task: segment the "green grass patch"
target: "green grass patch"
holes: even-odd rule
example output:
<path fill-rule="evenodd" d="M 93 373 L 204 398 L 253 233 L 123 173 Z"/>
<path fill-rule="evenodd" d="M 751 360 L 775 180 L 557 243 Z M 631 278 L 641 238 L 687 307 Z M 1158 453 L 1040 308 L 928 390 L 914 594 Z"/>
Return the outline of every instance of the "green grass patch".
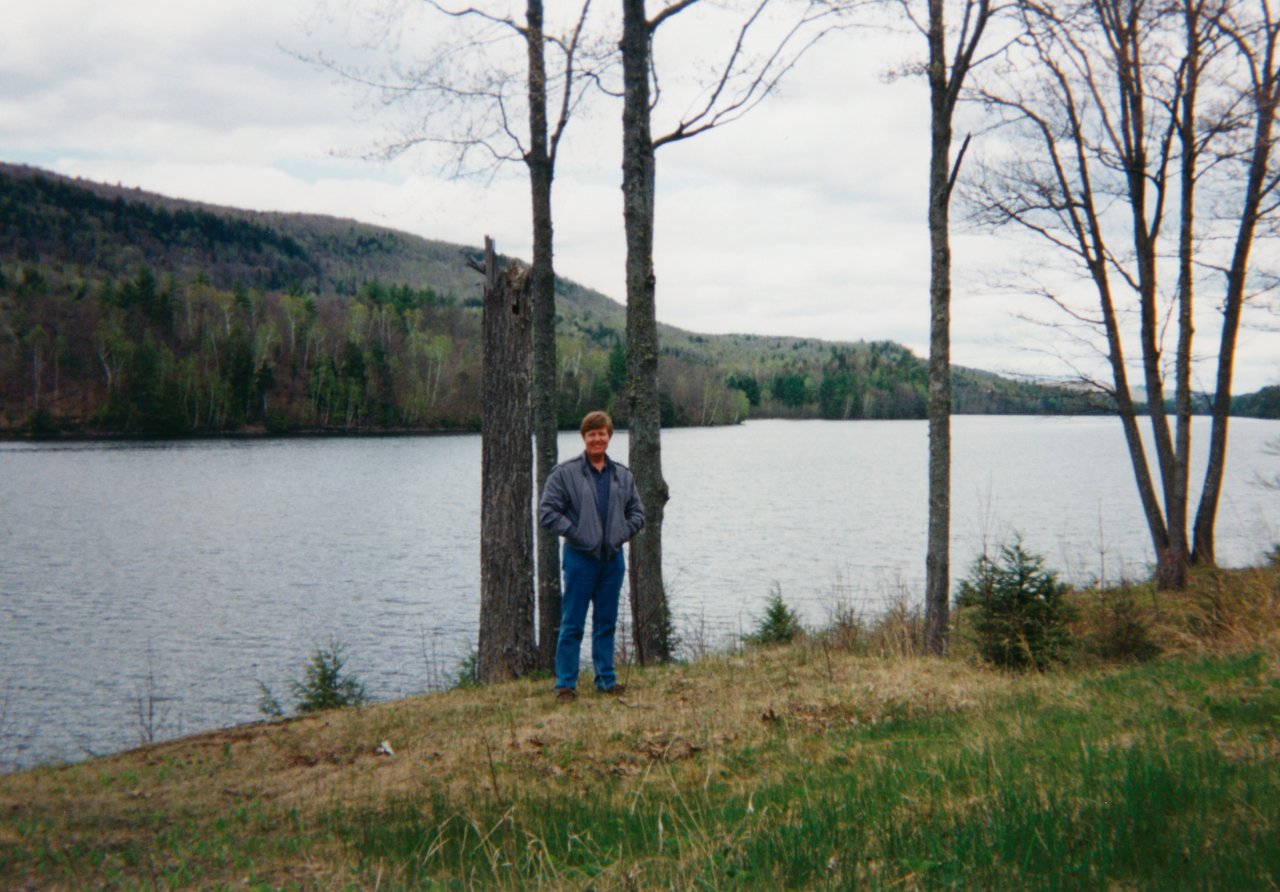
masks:
<path fill-rule="evenodd" d="M 368 873 L 408 888 L 528 887 L 601 888 L 1030 888 L 1034 889 L 1159 888 L 1269 888 L 1280 878 L 1280 772 L 1261 747 L 1253 756 L 1223 753 L 1215 739 L 1244 733 L 1275 748 L 1280 691 L 1263 677 L 1267 662 L 1257 655 L 1155 664 L 1082 681 L 1066 704 L 1037 705 L 1035 697 L 1016 696 L 989 713 L 889 717 L 888 721 L 825 735 L 830 757 L 785 766 L 780 780 L 743 795 L 721 785 L 683 786 L 672 775 L 631 793 L 603 781 L 597 794 L 532 792 L 512 803 L 488 797 L 451 798 L 441 791 L 376 812 L 335 813 L 332 820 Z M 745 748 L 726 759 L 738 771 L 747 771 L 764 754 Z M 1145 719 L 1135 720 L 1134 706 L 1143 704 Z M 803 733 L 779 727 L 779 736 Z"/>

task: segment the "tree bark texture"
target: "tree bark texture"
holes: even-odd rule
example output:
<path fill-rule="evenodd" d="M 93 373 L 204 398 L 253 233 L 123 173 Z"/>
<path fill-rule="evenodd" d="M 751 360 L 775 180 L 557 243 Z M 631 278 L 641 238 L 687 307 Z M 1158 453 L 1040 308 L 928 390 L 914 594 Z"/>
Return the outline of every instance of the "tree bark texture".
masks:
<path fill-rule="evenodd" d="M 928 75 L 931 109 L 931 142 L 928 220 L 930 240 L 930 343 L 928 404 L 929 426 L 929 491 L 925 599 L 925 646 L 928 653 L 940 655 L 947 650 L 950 618 L 950 540 L 951 442 L 950 419 L 952 407 L 950 348 L 951 257 L 949 231 L 949 210 L 952 191 L 968 142 L 967 138 L 953 164 L 951 157 L 954 115 L 961 89 L 970 71 L 992 11 L 988 0 L 968 0 L 963 5 L 963 22 L 958 34 L 954 58 L 948 61 L 945 0 L 928 0 Z"/>
<path fill-rule="evenodd" d="M 530 306 L 528 274 L 513 267 L 499 272 L 492 239 L 486 239 L 483 309 L 483 399 L 481 533 L 481 603 L 477 670 L 481 681 L 494 682 L 523 675 L 535 666 L 532 533 L 532 456 L 530 412 Z"/>
<path fill-rule="evenodd" d="M 636 657 L 643 665 L 670 659 L 670 616 L 662 574 L 662 532 L 664 508 L 670 494 L 662 474 L 658 377 L 659 342 L 656 319 L 653 250 L 655 175 L 655 154 L 650 127 L 649 69 L 652 31 L 646 18 L 644 0 L 623 0 L 622 54 L 624 89 L 623 130 L 623 187 L 626 240 L 627 341 L 629 441 L 629 461 L 646 514 L 646 525 L 631 546 L 631 597 Z"/>
<path fill-rule="evenodd" d="M 1192 408 L 1191 373 L 1193 326 L 1196 172 L 1199 162 L 1199 139 L 1197 113 L 1199 81 L 1201 70 L 1199 31 L 1199 0 L 1184 0 L 1183 13 L 1187 36 L 1186 73 L 1178 134 L 1183 160 L 1180 172 L 1180 200 L 1177 297 L 1178 337 L 1175 364 L 1175 407 L 1174 462 L 1175 478 L 1171 492 L 1171 517 L 1178 519 L 1176 526 L 1171 523 L 1171 542 L 1182 544 L 1182 554 L 1171 556 L 1167 563 L 1178 568 L 1184 585 L 1190 562 L 1187 523 L 1189 496 L 1188 490 Z"/>
<path fill-rule="evenodd" d="M 930 245 L 930 348 L 928 370 L 928 511 L 925 594 L 925 647 L 928 654 L 943 655 L 948 646 L 950 590 L 950 477 L 951 455 L 950 419 L 952 404 L 950 354 L 951 259 L 949 233 L 949 213 L 952 172 L 951 163 L 952 123 L 956 99 L 954 85 L 962 82 L 966 72 L 959 59 L 948 78 L 944 0 L 929 0 L 928 45 L 928 75 L 931 109 L 931 140 L 928 218 Z"/>
<path fill-rule="evenodd" d="M 946 651 L 949 624 L 950 444 L 951 386 L 949 351 L 950 299 L 949 196 L 952 106 L 948 93 L 943 0 L 929 0 L 929 77 L 931 100 L 931 151 L 929 171 L 930 303 L 931 314 L 928 394 L 929 438 L 928 463 L 928 513 L 925 603 L 926 607 L 925 644 L 927 652 L 940 655 Z"/>
<path fill-rule="evenodd" d="M 1148 407 L 1164 505 L 1163 534 L 1155 536 L 1157 587 L 1174 590 L 1185 586 L 1189 556 L 1186 531 L 1186 467 L 1180 467 L 1166 409 L 1160 330 L 1163 320 L 1158 304 L 1157 273 L 1159 232 L 1169 183 L 1165 172 L 1168 141 L 1164 134 L 1147 131 L 1152 119 L 1147 107 L 1159 98 L 1149 96 L 1144 58 L 1147 6 L 1141 3 L 1123 4 L 1101 4 L 1103 25 L 1110 37 L 1111 61 L 1119 89 L 1124 166 L 1128 183 L 1125 198 L 1131 215 L 1139 304 L 1141 354 Z M 1176 123 L 1171 116 L 1165 127 L 1173 129 Z M 1152 144 L 1154 157 L 1148 154 L 1148 146 Z M 1175 374 L 1175 404 L 1178 399 Z M 1179 326 L 1179 337 L 1187 332 Z"/>
<path fill-rule="evenodd" d="M 530 147 L 525 159 L 529 171 L 532 203 L 533 253 L 530 273 L 533 337 L 533 425 L 535 441 L 537 492 L 539 497 L 558 459 L 557 436 L 557 372 L 555 326 L 555 280 L 553 258 L 552 189 L 554 169 L 548 143 L 547 94 L 542 0 L 528 0 L 526 15 L 527 26 Z M 560 619 L 561 599 L 558 539 L 551 531 L 536 526 L 536 548 L 538 637 L 538 657 L 541 668 L 552 668 Z"/>

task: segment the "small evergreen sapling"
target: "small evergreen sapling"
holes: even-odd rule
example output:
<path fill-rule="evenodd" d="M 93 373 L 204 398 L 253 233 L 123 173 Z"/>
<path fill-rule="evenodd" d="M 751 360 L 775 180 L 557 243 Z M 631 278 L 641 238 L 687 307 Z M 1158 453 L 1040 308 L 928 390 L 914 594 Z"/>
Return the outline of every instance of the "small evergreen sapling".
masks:
<path fill-rule="evenodd" d="M 979 651 L 983 658 L 999 667 L 1017 670 L 1033 669 L 1043 670 L 1052 663 L 1064 659 L 1071 641 L 1068 626 L 1074 612 L 1064 598 L 1070 587 L 1058 581 L 1056 573 L 1044 569 L 1043 557 L 1024 551 L 1020 539 L 1011 546 L 1002 546 L 998 562 L 984 554 L 975 561 L 968 576 L 960 583 L 956 605 L 974 611 L 973 627 Z"/>
<path fill-rule="evenodd" d="M 764 645 L 788 643 L 801 635 L 803 631 L 796 613 L 783 600 L 779 583 L 774 582 L 772 586 L 766 605 L 765 613 L 758 619 L 754 632 L 744 636 L 746 641 L 751 644 Z"/>
<path fill-rule="evenodd" d="M 307 713 L 328 709 L 363 705 L 370 702 L 364 684 L 355 677 L 344 672 L 346 661 L 344 644 L 332 639 L 327 648 L 317 647 L 305 669 L 303 679 L 290 681 L 290 686 L 294 696 L 296 713 Z M 285 710 L 268 686 L 258 681 L 260 692 L 259 711 L 270 718 L 282 717 Z"/>
<path fill-rule="evenodd" d="M 298 712 L 304 713 L 349 706 L 358 706 L 369 702 L 364 684 L 353 676 L 344 673 L 346 660 L 343 644 L 331 639 L 328 649 L 317 648 L 306 668 L 303 680 L 292 682 L 291 686 L 296 700 Z"/>

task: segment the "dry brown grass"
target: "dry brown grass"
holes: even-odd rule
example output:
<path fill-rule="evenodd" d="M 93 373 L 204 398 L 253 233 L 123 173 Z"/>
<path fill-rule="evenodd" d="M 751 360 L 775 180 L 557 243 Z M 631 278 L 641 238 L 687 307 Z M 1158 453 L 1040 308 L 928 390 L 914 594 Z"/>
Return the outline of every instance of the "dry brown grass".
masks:
<path fill-rule="evenodd" d="M 1150 582 L 1120 584 L 1104 590 L 1088 590 L 1075 596 L 1082 612 L 1072 631 L 1086 649 L 1108 639 L 1123 639 L 1141 629 L 1156 651 L 1165 655 L 1219 653 L 1280 643 L 1280 566 L 1274 565 L 1241 569 L 1193 568 L 1187 589 L 1177 592 L 1161 592 Z"/>
<path fill-rule="evenodd" d="M 636 797 L 653 788 L 698 788 L 714 778 L 745 794 L 771 780 L 797 757 L 822 757 L 820 739 L 827 729 L 877 723 L 893 717 L 975 709 L 1007 694 L 1015 681 L 968 664 L 919 659 L 887 660 L 797 647 L 755 650 L 684 665 L 631 671 L 628 694 L 614 698 L 585 692 L 573 705 L 556 704 L 549 682 L 526 681 L 429 695 L 268 724 L 257 724 L 201 734 L 79 764 L 0 776 L 0 845 L 20 845 L 18 828 L 40 827 L 38 836 L 56 847 L 86 846 L 106 853 L 146 843 L 158 827 L 184 825 L 197 834 L 239 806 L 249 805 L 271 822 L 286 814 L 303 827 L 317 826 L 332 807 L 376 810 L 431 790 L 445 790 L 462 802 L 475 795 L 506 801 L 538 784 L 589 796 Z M 308 845 L 309 871 L 325 886 L 350 881 L 339 844 L 320 835 Z M 737 754 L 778 740 L 782 730 L 783 750 L 745 775 L 733 764 Z M 374 754 L 383 739 L 391 743 L 395 756 Z M 297 865 L 281 863 L 274 875 L 287 876 Z M 210 876 L 215 882 L 232 881 L 232 876 Z"/>

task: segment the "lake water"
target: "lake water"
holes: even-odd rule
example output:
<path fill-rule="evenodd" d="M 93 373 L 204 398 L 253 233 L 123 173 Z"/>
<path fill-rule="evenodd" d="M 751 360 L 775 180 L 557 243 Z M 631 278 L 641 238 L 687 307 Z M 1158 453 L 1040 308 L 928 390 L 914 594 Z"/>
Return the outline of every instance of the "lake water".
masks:
<path fill-rule="evenodd" d="M 259 681 L 289 705 L 289 685 L 317 646 L 344 642 L 351 670 L 379 700 L 437 688 L 474 644 L 478 616 L 479 436 L 84 444 L 0 443 L 0 770 L 128 748 L 147 736 L 157 739 L 258 719 Z M 732 428 L 664 431 L 664 470 L 673 496 L 667 508 L 665 571 L 677 624 L 689 641 L 720 643 L 751 627 L 773 585 L 814 625 L 842 598 L 871 613 L 902 592 L 916 603 L 921 597 L 925 543 L 927 430 L 924 422 L 756 421 Z M 958 417 L 953 422 L 953 577 L 960 577 L 985 543 L 1000 544 L 1015 534 L 1073 581 L 1144 577 L 1152 556 L 1118 422 L 1110 418 Z M 1263 448 L 1280 439 L 1280 421 L 1234 421 L 1217 538 L 1221 564 L 1255 563 L 1280 537 L 1280 499 L 1255 481 L 1280 474 L 1280 459 Z M 1208 420 L 1196 419 L 1195 490 L 1202 472 Z M 577 434 L 564 434 L 562 457 L 580 450 Z M 625 462 L 626 433 L 618 433 L 610 452 Z"/>

